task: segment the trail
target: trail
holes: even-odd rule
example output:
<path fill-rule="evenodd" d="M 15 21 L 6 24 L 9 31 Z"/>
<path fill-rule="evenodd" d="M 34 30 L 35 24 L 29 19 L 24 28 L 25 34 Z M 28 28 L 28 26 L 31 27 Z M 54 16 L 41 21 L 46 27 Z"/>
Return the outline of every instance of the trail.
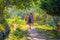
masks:
<path fill-rule="evenodd" d="M 60 39 L 52 39 L 48 38 L 48 37 L 45 33 L 40 30 L 38 30 L 34 27 L 30 28 L 32 29 L 28 29 L 28 34 L 27 39 L 30 40 L 60 40 Z"/>
<path fill-rule="evenodd" d="M 33 27 L 32 28 L 28 30 L 28 35 L 27 39 L 30 40 L 46 40 L 46 38 L 44 34 L 45 33 L 41 34 L 43 33 L 39 34 L 37 29 Z"/>

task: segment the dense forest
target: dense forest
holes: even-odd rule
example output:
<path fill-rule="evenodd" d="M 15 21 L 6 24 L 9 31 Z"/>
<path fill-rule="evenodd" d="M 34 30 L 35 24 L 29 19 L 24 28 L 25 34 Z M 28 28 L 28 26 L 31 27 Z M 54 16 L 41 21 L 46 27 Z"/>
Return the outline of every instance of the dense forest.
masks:
<path fill-rule="evenodd" d="M 49 37 L 47 38 L 59 39 L 60 35 L 60 0 L 0 0 L 0 40 L 27 40 L 27 37 L 26 39 L 28 32 L 27 24 L 28 25 L 27 23 L 26 25 L 25 16 L 27 14 L 33 13 L 34 15 L 34 24 L 35 28 L 39 31 L 41 31 L 47 35 Z"/>

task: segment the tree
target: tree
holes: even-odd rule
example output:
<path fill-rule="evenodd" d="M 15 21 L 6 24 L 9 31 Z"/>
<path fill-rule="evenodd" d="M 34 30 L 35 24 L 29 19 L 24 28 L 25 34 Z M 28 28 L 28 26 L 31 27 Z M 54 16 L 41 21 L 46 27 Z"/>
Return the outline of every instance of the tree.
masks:
<path fill-rule="evenodd" d="M 52 16 L 56 24 L 57 28 L 57 30 L 58 30 L 60 26 L 59 26 L 57 22 L 58 22 L 56 18 L 58 16 L 60 16 L 60 0 L 41 0 L 40 8 L 41 8 L 45 11 L 46 11 L 47 14 Z"/>
<path fill-rule="evenodd" d="M 35 0 L 0 0 L 0 24 L 4 25 L 4 26 L 6 29 L 10 27 L 8 25 L 4 17 L 4 13 L 3 12 L 5 8 L 5 7 L 9 7 L 16 6 L 16 8 L 23 9 L 21 10 L 28 8 L 29 8 L 33 5 L 33 1 L 35 4 Z M 10 30 L 11 29 L 9 29 L 9 30 Z"/>
<path fill-rule="evenodd" d="M 5 7 L 9 7 L 16 6 L 16 8 L 23 9 L 21 10 L 25 9 L 27 8 L 25 7 L 30 8 L 33 4 L 34 1 L 34 5 L 36 0 L 0 0 L 0 24 L 4 25 L 5 27 L 9 27 L 4 17 L 4 13 L 3 12 L 5 8 Z"/>
<path fill-rule="evenodd" d="M 0 0 L 0 24 L 2 19 L 3 20 L 4 19 L 4 15 L 3 10 L 4 12 L 5 7 L 11 7 L 15 5 L 17 8 L 22 9 L 26 9 L 26 7 L 29 8 L 33 5 L 34 7 L 33 2 L 34 4 L 38 4 L 36 1 L 38 0 Z"/>

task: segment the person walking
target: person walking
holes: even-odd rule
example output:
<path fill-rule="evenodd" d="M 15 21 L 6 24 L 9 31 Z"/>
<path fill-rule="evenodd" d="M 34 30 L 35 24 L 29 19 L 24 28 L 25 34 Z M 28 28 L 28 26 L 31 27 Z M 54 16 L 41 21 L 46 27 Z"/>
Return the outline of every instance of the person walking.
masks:
<path fill-rule="evenodd" d="M 24 14 L 26 15 L 23 17 L 25 17 L 25 21 L 29 20 L 28 19 L 28 14 Z"/>
<path fill-rule="evenodd" d="M 28 22 L 30 30 L 32 26 L 33 27 L 34 20 L 34 16 L 31 12 L 28 18 Z"/>

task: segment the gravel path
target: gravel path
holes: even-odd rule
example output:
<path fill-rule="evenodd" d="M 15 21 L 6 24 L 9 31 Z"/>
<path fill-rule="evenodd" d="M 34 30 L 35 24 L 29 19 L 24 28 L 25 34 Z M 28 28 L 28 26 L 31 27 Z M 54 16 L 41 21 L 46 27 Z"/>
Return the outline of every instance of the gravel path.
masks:
<path fill-rule="evenodd" d="M 33 27 L 34 28 L 32 28 L 28 30 L 28 34 L 27 39 L 30 40 L 60 40 L 60 39 L 51 39 L 47 37 L 45 33 L 40 30 L 40 31 Z"/>
<path fill-rule="evenodd" d="M 39 34 L 37 29 L 33 28 L 32 28 L 28 30 L 28 38 L 27 36 L 28 40 L 46 40 L 46 36 L 45 38 L 44 34 L 39 35 L 41 34 Z"/>

